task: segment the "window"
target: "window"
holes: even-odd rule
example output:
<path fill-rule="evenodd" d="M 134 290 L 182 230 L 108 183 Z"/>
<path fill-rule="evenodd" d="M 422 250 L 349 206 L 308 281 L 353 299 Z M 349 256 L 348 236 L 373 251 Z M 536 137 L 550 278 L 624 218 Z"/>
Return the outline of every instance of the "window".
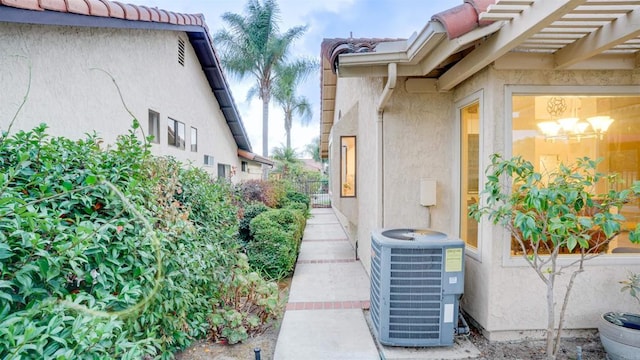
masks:
<path fill-rule="evenodd" d="M 356 197 L 356 136 L 343 136 L 341 139 L 341 177 L 340 181 L 341 187 L 341 197 Z"/>
<path fill-rule="evenodd" d="M 620 190 L 630 187 L 634 180 L 640 180 L 640 109 L 640 96 L 628 95 L 561 93 L 546 93 L 542 94 L 511 94 L 512 118 L 511 140 L 513 156 L 519 155 L 532 163 L 538 172 L 552 171 L 561 163 L 573 163 L 578 157 L 588 157 L 592 159 L 603 159 L 598 168 L 600 172 L 618 175 L 619 183 L 614 185 Z M 640 220 L 640 204 L 636 201 L 628 203 L 619 210 L 626 219 L 622 232 L 609 243 L 607 253 L 629 252 L 640 249 L 640 245 L 631 244 L 628 237 L 628 230 L 633 229 Z M 596 194 L 606 192 L 608 184 L 603 180 L 593 189 Z M 513 246 L 510 254 L 516 255 L 520 250 Z"/>
<path fill-rule="evenodd" d="M 151 142 L 155 143 L 159 143 L 160 139 L 159 135 L 160 135 L 159 113 L 155 112 L 156 111 L 149 110 L 148 115 L 148 135 L 152 137 L 152 138 Z"/>
<path fill-rule="evenodd" d="M 204 155 L 203 165 L 204 164 L 206 166 L 213 166 L 214 164 L 214 157 L 210 155 Z"/>
<path fill-rule="evenodd" d="M 249 162 L 243 161 L 241 163 L 241 171 L 244 172 L 248 173 L 249 172 L 249 168 L 248 163 Z"/>
<path fill-rule="evenodd" d="M 177 147 L 181 149 L 185 149 L 185 124 L 170 118 L 168 120 L 168 143 L 169 145 Z"/>
<path fill-rule="evenodd" d="M 230 165 L 226 164 L 223 164 L 219 163 L 218 166 L 218 177 L 221 178 L 225 178 L 230 177 L 230 169 L 231 171 Z"/>
<path fill-rule="evenodd" d="M 460 126 L 460 224 L 460 238 L 465 241 L 466 245 L 472 249 L 478 249 L 478 222 L 474 219 L 467 215 L 469 206 L 477 202 L 479 198 L 478 192 L 479 186 L 479 173 L 480 175 L 479 163 L 480 102 L 477 100 L 460 108 L 459 112 Z"/>
<path fill-rule="evenodd" d="M 197 129 L 193 127 L 191 127 L 191 151 L 193 152 L 197 152 Z"/>

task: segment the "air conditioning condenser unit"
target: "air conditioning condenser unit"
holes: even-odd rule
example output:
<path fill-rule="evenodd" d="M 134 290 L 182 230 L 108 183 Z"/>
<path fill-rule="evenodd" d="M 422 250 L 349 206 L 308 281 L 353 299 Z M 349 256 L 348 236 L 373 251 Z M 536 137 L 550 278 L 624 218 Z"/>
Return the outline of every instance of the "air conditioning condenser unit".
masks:
<path fill-rule="evenodd" d="M 376 231 L 372 232 L 372 244 L 370 314 L 375 333 L 382 345 L 423 347 L 430 346 L 451 346 L 458 326 L 459 300 L 464 290 L 464 244 L 462 240 L 449 238 L 446 234 L 430 230 L 422 230 L 399 228 Z"/>

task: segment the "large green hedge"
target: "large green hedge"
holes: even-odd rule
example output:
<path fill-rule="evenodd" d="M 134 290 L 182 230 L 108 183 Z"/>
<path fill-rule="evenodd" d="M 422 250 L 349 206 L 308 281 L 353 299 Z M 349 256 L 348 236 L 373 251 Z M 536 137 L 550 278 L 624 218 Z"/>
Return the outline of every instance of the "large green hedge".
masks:
<path fill-rule="evenodd" d="M 302 211 L 291 209 L 272 209 L 261 213 L 254 218 L 250 224 L 252 239 L 246 246 L 249 262 L 253 268 L 258 270 L 270 279 L 283 279 L 292 272 L 297 258 L 300 243 L 306 223 L 306 219 Z"/>
<path fill-rule="evenodd" d="M 208 334 L 214 338 L 225 337 L 232 343 L 243 339 L 278 313 L 277 286 L 250 272 L 247 260 L 237 245 L 237 211 L 229 184 L 211 181 L 207 174 L 197 169 L 183 169 L 176 160 L 154 158 L 133 133 L 121 137 L 112 149 L 102 151 L 95 135 L 79 141 L 48 137 L 44 125 L 32 131 L 0 136 L 0 358 L 77 359 L 127 358 L 138 359 L 145 357 L 172 358 L 175 351 Z"/>

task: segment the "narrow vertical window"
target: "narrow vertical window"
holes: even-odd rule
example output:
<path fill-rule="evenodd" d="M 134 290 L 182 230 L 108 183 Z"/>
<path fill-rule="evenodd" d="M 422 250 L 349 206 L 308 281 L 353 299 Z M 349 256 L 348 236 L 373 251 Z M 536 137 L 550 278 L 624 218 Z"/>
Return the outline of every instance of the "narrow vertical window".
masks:
<path fill-rule="evenodd" d="M 479 198 L 478 189 L 479 191 L 479 133 L 480 127 L 479 102 L 477 101 L 460 108 L 460 118 L 461 140 L 460 157 L 461 175 L 460 188 L 461 198 L 460 211 L 460 235 L 469 247 L 477 249 L 478 245 L 478 223 L 468 215 L 468 210 L 469 206 L 478 202 Z"/>
<path fill-rule="evenodd" d="M 249 171 L 248 166 L 248 162 L 244 161 L 242 161 L 241 164 L 241 171 L 243 172 L 247 172 Z"/>
<path fill-rule="evenodd" d="M 148 135 L 153 138 L 151 138 L 151 142 L 155 143 L 159 143 L 160 141 L 160 136 L 159 138 L 160 133 L 159 120 L 159 113 L 155 112 L 156 111 L 149 110 L 148 117 Z"/>
<path fill-rule="evenodd" d="M 341 177 L 340 181 L 341 185 L 341 197 L 356 197 L 356 136 L 343 136 L 341 139 Z"/>
<path fill-rule="evenodd" d="M 193 127 L 191 127 L 191 140 L 190 138 L 191 144 L 191 151 L 193 152 L 197 152 L 197 142 L 198 144 L 197 135 L 197 129 Z"/>

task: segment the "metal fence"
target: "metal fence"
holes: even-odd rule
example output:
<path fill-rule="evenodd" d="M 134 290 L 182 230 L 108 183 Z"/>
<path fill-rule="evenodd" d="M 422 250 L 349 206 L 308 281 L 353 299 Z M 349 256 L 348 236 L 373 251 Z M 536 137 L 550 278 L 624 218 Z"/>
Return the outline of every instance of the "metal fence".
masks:
<path fill-rule="evenodd" d="M 329 195 L 328 186 L 328 182 L 325 180 L 307 180 L 305 181 L 300 181 L 294 184 L 294 185 L 298 191 L 307 195 L 310 197 L 311 207 L 316 208 L 331 208 L 331 200 Z"/>

